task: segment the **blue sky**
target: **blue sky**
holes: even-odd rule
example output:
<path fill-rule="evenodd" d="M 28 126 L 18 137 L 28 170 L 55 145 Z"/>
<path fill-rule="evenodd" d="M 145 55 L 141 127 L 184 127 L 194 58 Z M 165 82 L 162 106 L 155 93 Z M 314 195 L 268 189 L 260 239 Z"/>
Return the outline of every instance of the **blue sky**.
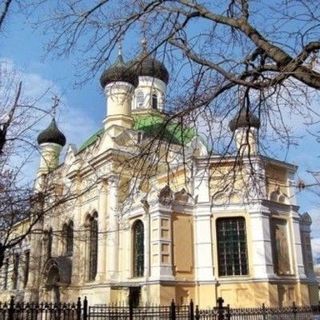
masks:
<path fill-rule="evenodd" d="M 48 87 L 52 95 L 57 94 L 62 97 L 62 102 L 58 112 L 59 125 L 66 136 L 69 143 L 74 143 L 78 146 L 89 136 L 100 128 L 106 112 L 105 101 L 99 82 L 99 75 L 81 87 L 74 85 L 77 80 L 77 65 L 74 61 L 74 56 L 54 59 L 50 56 L 46 58 L 44 48 L 47 38 L 43 35 L 41 30 L 33 30 L 22 16 L 12 14 L 7 21 L 3 32 L 0 36 L 2 45 L 0 51 L 0 59 L 8 62 L 11 68 L 19 70 L 22 75 L 25 93 L 31 95 L 41 95 Z M 292 117 L 292 126 L 294 131 L 299 138 L 299 145 L 291 148 L 287 156 L 286 160 L 299 166 L 298 176 L 308 183 L 314 182 L 310 174 L 306 174 L 306 170 L 317 170 L 319 161 L 319 146 L 315 139 L 308 134 L 298 117 Z M 313 221 L 313 249 L 320 257 L 320 226 L 319 209 L 320 198 L 308 189 L 297 194 L 299 203 L 301 207 L 301 212 L 307 211 L 311 214 Z M 48 97 L 43 103 L 48 104 L 53 103 Z M 51 121 L 48 116 L 47 122 Z"/>

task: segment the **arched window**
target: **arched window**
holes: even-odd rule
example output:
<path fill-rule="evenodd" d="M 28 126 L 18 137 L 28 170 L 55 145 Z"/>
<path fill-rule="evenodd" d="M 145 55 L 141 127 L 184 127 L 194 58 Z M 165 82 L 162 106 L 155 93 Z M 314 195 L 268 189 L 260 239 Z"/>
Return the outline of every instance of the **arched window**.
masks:
<path fill-rule="evenodd" d="M 6 290 L 8 289 L 8 282 L 9 266 L 9 258 L 6 258 L 5 262 L 4 263 L 4 274 L 3 285 L 3 289 Z"/>
<path fill-rule="evenodd" d="M 152 109 L 158 109 L 158 97 L 156 93 L 152 94 Z"/>
<path fill-rule="evenodd" d="M 47 233 L 47 257 L 50 258 L 51 258 L 52 254 L 52 248 L 53 236 L 53 232 L 51 228 L 50 228 L 48 232 Z"/>
<path fill-rule="evenodd" d="M 138 108 L 139 108 L 143 107 L 144 101 L 144 95 L 142 91 L 138 91 L 136 95 L 136 103 Z"/>
<path fill-rule="evenodd" d="M 222 218 L 218 219 L 216 224 L 217 230 L 218 263 L 219 276 L 227 276 L 248 275 L 248 260 L 247 255 L 246 232 L 245 219 L 242 217 L 235 217 L 233 218 Z"/>
<path fill-rule="evenodd" d="M 138 277 L 142 277 L 144 274 L 144 228 L 143 224 L 141 220 L 139 220 L 134 223 L 133 228 L 133 276 Z"/>
<path fill-rule="evenodd" d="M 65 224 L 63 229 L 63 233 L 65 242 L 65 255 L 70 256 L 73 254 L 73 223 L 72 221 L 67 225 Z"/>
<path fill-rule="evenodd" d="M 98 247 L 98 229 L 97 214 L 95 213 L 94 215 L 89 218 L 89 263 L 88 280 L 91 281 L 95 280 L 95 279 L 97 272 Z"/>
<path fill-rule="evenodd" d="M 30 251 L 26 251 L 25 253 L 24 266 L 24 277 L 23 284 L 24 288 L 27 286 L 29 275 L 30 257 Z"/>
<path fill-rule="evenodd" d="M 17 289 L 18 288 L 18 284 L 19 270 L 20 258 L 19 254 L 15 254 L 14 256 L 13 265 L 13 273 L 12 277 L 13 283 L 13 289 Z"/>

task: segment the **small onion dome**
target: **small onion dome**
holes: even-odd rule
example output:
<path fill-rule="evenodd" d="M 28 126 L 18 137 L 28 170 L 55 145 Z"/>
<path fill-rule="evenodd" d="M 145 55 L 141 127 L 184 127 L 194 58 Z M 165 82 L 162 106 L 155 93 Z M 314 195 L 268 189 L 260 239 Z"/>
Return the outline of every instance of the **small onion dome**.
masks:
<path fill-rule="evenodd" d="M 159 79 L 163 81 L 163 82 L 167 84 L 169 80 L 169 74 L 166 68 L 163 63 L 152 57 L 149 55 L 148 57 L 144 52 L 142 55 L 133 62 L 136 67 L 137 72 L 138 76 L 147 76 Z"/>
<path fill-rule="evenodd" d="M 100 83 L 103 88 L 110 83 L 121 81 L 122 82 L 126 82 L 131 84 L 135 87 L 137 87 L 138 83 L 138 77 L 136 73 L 136 72 L 132 66 L 124 62 L 123 58 L 121 53 L 120 52 L 116 61 L 112 66 L 103 72 L 100 78 Z"/>
<path fill-rule="evenodd" d="M 257 129 L 261 128 L 260 127 L 260 122 L 259 118 L 249 111 L 242 109 L 239 114 L 236 115 L 229 123 L 229 127 L 232 132 L 239 128 L 244 127 L 253 127 Z"/>
<path fill-rule="evenodd" d="M 63 147 L 66 143 L 66 139 L 64 135 L 58 128 L 55 119 L 53 118 L 49 126 L 39 134 L 37 140 L 39 145 L 46 143 L 54 143 L 58 144 Z"/>

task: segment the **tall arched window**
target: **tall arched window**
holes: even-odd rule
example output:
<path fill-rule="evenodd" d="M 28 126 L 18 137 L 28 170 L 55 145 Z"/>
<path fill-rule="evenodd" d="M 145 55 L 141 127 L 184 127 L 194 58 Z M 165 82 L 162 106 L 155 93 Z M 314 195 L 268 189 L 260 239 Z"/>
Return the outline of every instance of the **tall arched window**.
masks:
<path fill-rule="evenodd" d="M 152 109 L 158 109 L 158 97 L 156 93 L 153 93 L 152 96 Z"/>
<path fill-rule="evenodd" d="M 8 289 L 8 282 L 9 266 L 9 258 L 6 258 L 5 262 L 4 263 L 4 274 L 3 285 L 3 289 L 6 290 Z"/>
<path fill-rule="evenodd" d="M 51 228 L 50 228 L 48 232 L 47 233 L 47 257 L 50 258 L 51 258 L 52 254 L 52 248 L 53 236 L 53 232 Z"/>
<path fill-rule="evenodd" d="M 97 214 L 95 213 L 94 215 L 89 218 L 89 263 L 88 280 L 91 281 L 95 280 L 95 279 L 97 272 L 98 247 L 98 229 Z"/>
<path fill-rule="evenodd" d="M 133 276 L 138 277 L 142 277 L 144 274 L 144 228 L 143 224 L 141 220 L 139 220 L 134 223 L 133 228 Z"/>
<path fill-rule="evenodd" d="M 142 91 L 138 91 L 136 94 L 136 103 L 138 108 L 139 108 L 143 107 L 144 101 L 144 95 Z"/>
<path fill-rule="evenodd" d="M 17 289 L 18 287 L 19 270 L 20 258 L 19 254 L 15 254 L 13 258 L 13 273 L 12 277 L 13 283 L 13 289 Z"/>
<path fill-rule="evenodd" d="M 63 230 L 65 242 L 65 255 L 70 256 L 73 254 L 73 222 L 71 221 L 70 220 L 69 224 L 65 225 Z"/>
<path fill-rule="evenodd" d="M 23 287 L 25 288 L 27 286 L 29 275 L 30 258 L 30 252 L 29 250 L 25 252 L 24 267 L 24 272 Z"/>

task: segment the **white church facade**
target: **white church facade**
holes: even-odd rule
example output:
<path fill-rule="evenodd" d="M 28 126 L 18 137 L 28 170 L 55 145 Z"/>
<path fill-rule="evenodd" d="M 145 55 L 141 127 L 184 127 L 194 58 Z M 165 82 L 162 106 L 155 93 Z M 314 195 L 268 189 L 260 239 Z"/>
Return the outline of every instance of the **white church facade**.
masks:
<path fill-rule="evenodd" d="M 229 124 L 238 149 L 243 151 L 241 166 L 235 167 L 237 157 L 211 154 L 198 136 L 175 125 L 166 124 L 165 99 L 169 75 L 164 65 L 152 57 L 144 57 L 137 68 L 129 68 L 120 54 L 116 63 L 102 74 L 101 83 L 106 95 L 107 112 L 102 128 L 78 149 L 69 144 L 63 163 L 59 163 L 60 152 L 67 140 L 54 121 L 37 138 L 42 152 L 35 189 L 39 195 L 50 181 L 54 197 L 69 200 L 54 206 L 36 225 L 37 232 L 33 232 L 2 268 L 3 280 L 0 301 L 13 294 L 25 300 L 40 301 L 75 301 L 78 296 L 87 296 L 91 304 L 115 303 L 120 302 L 138 304 L 169 304 L 173 298 L 179 304 L 188 303 L 191 299 L 200 306 L 213 306 L 220 295 L 232 307 L 276 306 L 316 304 L 318 297 L 318 288 L 313 269 L 310 236 L 311 219 L 307 213 L 301 215 L 295 199 L 294 181 L 297 166 L 260 155 L 257 140 L 260 122 L 254 114 L 243 109 Z M 50 199 L 42 206 L 50 207 Z"/>

